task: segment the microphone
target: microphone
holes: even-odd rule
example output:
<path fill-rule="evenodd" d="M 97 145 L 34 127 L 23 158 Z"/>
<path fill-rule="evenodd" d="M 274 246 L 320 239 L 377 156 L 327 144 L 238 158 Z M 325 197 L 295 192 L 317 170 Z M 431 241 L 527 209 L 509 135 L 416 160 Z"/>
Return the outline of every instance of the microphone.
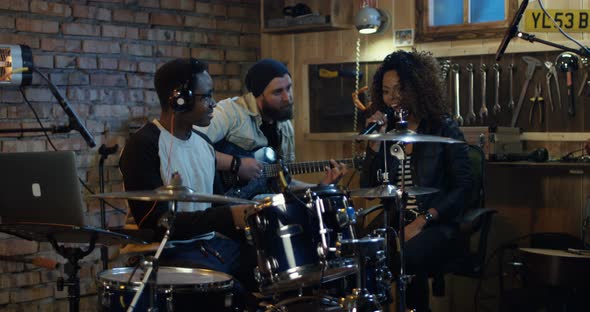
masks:
<path fill-rule="evenodd" d="M 517 34 L 518 30 L 518 25 L 521 19 L 528 4 L 529 0 L 524 0 L 513 18 L 511 23 L 505 33 L 505 35 L 496 53 L 496 61 L 500 61 L 500 60 L 504 53 L 511 39 Z"/>
<path fill-rule="evenodd" d="M 360 133 L 359 131 L 359 135 L 364 135 L 369 134 L 375 130 L 379 130 L 382 125 L 376 122 L 370 122 Z M 386 107 L 383 111 L 382 113 L 384 113 L 388 119 L 388 123 L 391 120 L 395 113 L 392 107 Z"/>
<path fill-rule="evenodd" d="M 526 161 L 543 162 L 547 161 L 549 157 L 548 152 L 546 148 L 540 148 L 528 153 L 509 153 L 501 155 L 497 155 L 495 160 L 500 161 Z"/>
<path fill-rule="evenodd" d="M 79 117 L 76 113 L 72 108 L 70 104 L 66 99 L 49 79 L 35 67 L 30 67 L 34 70 L 46 81 L 48 85 L 50 90 L 62 108 L 69 118 L 69 125 L 73 130 L 77 130 L 82 136 L 85 140 L 89 147 L 92 148 L 96 146 L 94 139 L 88 130 L 84 125 Z"/>

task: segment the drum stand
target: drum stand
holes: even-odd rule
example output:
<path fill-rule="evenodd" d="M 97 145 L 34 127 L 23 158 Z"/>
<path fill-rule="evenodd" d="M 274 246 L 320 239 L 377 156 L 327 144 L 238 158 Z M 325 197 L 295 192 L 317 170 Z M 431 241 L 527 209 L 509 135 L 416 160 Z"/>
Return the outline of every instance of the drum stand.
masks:
<path fill-rule="evenodd" d="M 390 184 L 389 177 L 389 172 L 387 166 L 387 141 L 384 141 L 383 149 L 384 159 L 384 169 L 381 173 L 382 181 L 382 193 L 386 199 L 382 200 L 384 208 L 383 213 L 384 222 L 385 250 L 386 257 L 389 261 L 393 258 L 390 248 L 390 231 L 392 230 L 389 212 L 392 210 L 398 212 L 398 226 L 397 237 L 399 241 L 399 248 L 400 266 L 397 286 L 398 292 L 399 311 L 405 311 L 406 305 L 406 286 L 413 276 L 405 274 L 405 257 L 404 248 L 405 244 L 404 221 L 404 216 L 407 194 L 405 191 L 405 167 L 406 155 L 402 142 L 392 145 L 389 151 L 392 156 L 397 158 L 400 162 L 401 168 L 401 187 L 397 189 L 395 186 Z M 407 130 L 407 121 L 397 121 L 396 130 Z M 391 201 L 391 197 L 396 198 Z"/>
<path fill-rule="evenodd" d="M 150 308 L 146 311 L 153 312 L 157 312 L 158 310 L 155 304 L 157 300 L 157 282 L 158 260 L 163 250 L 169 239 L 173 229 L 173 225 L 177 206 L 177 200 L 171 201 L 170 214 L 165 218 L 165 222 L 162 222 L 167 228 L 164 236 L 155 254 L 152 259 L 151 263 L 146 270 L 143 278 L 140 283 L 140 286 L 137 290 L 126 312 L 133 312 L 138 301 L 142 294 L 145 287 L 149 282 L 150 286 L 149 290 L 150 294 Z M 168 187 L 175 188 L 174 184 Z"/>
<path fill-rule="evenodd" d="M 60 277 L 57 281 L 57 290 L 62 291 L 65 285 L 68 289 L 69 311 L 72 312 L 79 312 L 80 294 L 80 280 L 78 276 L 78 272 L 80 268 L 79 261 L 80 260 L 89 254 L 94 250 L 96 241 L 96 235 L 91 238 L 90 244 L 87 250 L 83 250 L 79 248 L 59 246 L 56 239 L 50 236 L 49 241 L 58 254 L 68 260 L 64 267 L 64 271 L 68 276 L 67 281 Z"/>
<path fill-rule="evenodd" d="M 342 299 L 341 306 L 347 311 L 371 312 L 378 311 L 382 311 L 380 306 L 374 295 L 369 292 L 366 286 L 367 278 L 366 270 L 368 260 L 377 258 L 380 251 L 383 247 L 384 238 L 378 238 L 343 240 L 341 247 L 341 254 L 347 256 L 352 255 L 356 258 L 358 265 L 358 270 L 356 278 L 357 288 L 352 290 L 352 294 Z"/>

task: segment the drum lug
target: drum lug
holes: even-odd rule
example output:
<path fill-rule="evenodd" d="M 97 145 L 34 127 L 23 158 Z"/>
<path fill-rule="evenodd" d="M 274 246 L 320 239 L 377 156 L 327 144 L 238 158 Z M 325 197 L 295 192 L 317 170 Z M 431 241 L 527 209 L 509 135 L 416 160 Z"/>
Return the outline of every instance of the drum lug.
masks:
<path fill-rule="evenodd" d="M 255 221 L 256 219 L 256 224 L 257 228 L 261 231 L 265 231 L 268 224 L 268 221 L 263 217 L 259 215 L 256 215 Z"/>
<path fill-rule="evenodd" d="M 173 312 L 174 310 L 174 305 L 173 294 L 174 293 L 170 292 L 167 297 L 166 300 L 167 311 L 169 312 Z"/>
<path fill-rule="evenodd" d="M 262 283 L 262 274 L 261 274 L 259 266 L 256 266 L 254 269 L 254 277 L 257 283 Z"/>
<path fill-rule="evenodd" d="M 109 291 L 107 290 L 106 286 L 103 286 L 104 290 L 105 289 L 103 293 L 102 292 L 101 303 L 103 307 L 111 307 L 111 297 L 113 294 Z"/>
<path fill-rule="evenodd" d="M 349 219 L 348 212 L 343 208 L 339 209 L 338 209 L 336 216 L 338 225 L 341 229 L 342 228 L 346 226 L 349 224 Z"/>

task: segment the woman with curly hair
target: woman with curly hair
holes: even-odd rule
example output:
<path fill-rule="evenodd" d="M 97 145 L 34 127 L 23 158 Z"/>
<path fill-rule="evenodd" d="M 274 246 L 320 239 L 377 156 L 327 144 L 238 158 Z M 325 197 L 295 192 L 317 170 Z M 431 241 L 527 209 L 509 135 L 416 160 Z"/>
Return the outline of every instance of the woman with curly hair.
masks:
<path fill-rule="evenodd" d="M 464 144 L 424 143 L 402 144 L 406 154 L 405 187 L 418 186 L 439 189 L 436 193 L 409 197 L 407 206 L 413 213 L 411 218 L 407 217 L 404 231 L 406 244 L 404 250 L 407 274 L 416 275 L 408 287 L 407 298 L 408 307 L 421 311 L 428 311 L 428 273 L 435 272 L 440 269 L 446 259 L 451 257 L 458 228 L 455 222 L 463 213 L 465 196 L 470 192 L 471 176 L 468 158 L 468 146 Z M 408 128 L 420 134 L 447 137 L 464 141 L 463 134 L 448 112 L 438 61 L 429 53 L 397 51 L 387 56 L 373 77 L 372 94 L 372 103 L 366 123 L 376 122 L 382 125 L 378 132 L 383 133 L 395 129 L 396 123 L 403 114 L 408 124 Z M 370 141 L 367 146 L 365 162 L 361 176 L 361 187 L 373 187 L 382 184 L 380 172 L 384 169 L 383 149 L 386 142 L 387 149 L 397 142 Z M 390 183 L 400 186 L 401 165 L 400 160 L 390 155 L 389 150 L 386 158 Z M 392 265 L 391 270 L 398 273 L 400 267 Z M 382 223 L 382 217 L 373 219 Z M 391 246 L 394 251 L 395 243 L 390 241 Z M 373 223 L 369 228 L 377 226 Z"/>

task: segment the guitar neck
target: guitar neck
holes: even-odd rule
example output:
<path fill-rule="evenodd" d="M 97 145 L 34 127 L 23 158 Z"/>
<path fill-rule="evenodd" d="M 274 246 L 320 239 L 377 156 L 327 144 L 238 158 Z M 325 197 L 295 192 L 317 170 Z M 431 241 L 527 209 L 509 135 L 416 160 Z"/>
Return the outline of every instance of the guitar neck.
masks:
<path fill-rule="evenodd" d="M 320 161 L 315 161 L 303 162 L 291 163 L 285 164 L 290 174 L 295 174 L 293 175 L 302 174 L 320 172 L 325 170 L 326 166 L 330 166 L 330 161 L 324 160 Z M 281 169 L 279 164 L 264 164 L 264 177 L 276 177 Z M 336 160 L 336 162 L 345 164 L 349 167 L 357 167 L 354 159 L 344 159 L 342 160 Z"/>

